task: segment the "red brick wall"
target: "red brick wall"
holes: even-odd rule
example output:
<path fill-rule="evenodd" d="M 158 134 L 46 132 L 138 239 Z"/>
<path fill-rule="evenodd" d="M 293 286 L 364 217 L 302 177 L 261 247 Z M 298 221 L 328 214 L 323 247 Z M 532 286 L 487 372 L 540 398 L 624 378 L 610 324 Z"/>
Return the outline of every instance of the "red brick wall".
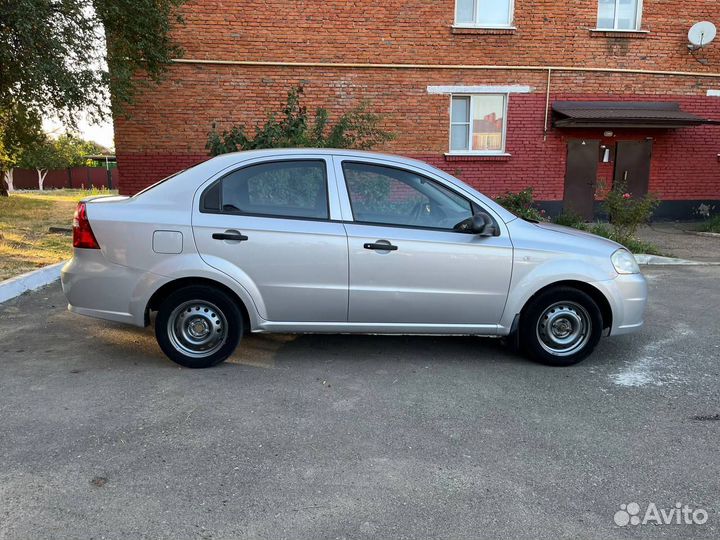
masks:
<path fill-rule="evenodd" d="M 175 64 L 164 84 L 141 94 L 129 120 L 116 119 L 116 140 L 122 192 L 129 193 L 204 158 L 207 134 L 213 121 L 222 127 L 243 123 L 250 128 L 281 108 L 289 86 L 303 83 L 309 109 L 325 105 L 335 117 L 366 98 L 398 137 L 381 149 L 425 159 L 492 195 L 532 185 L 542 200 L 562 200 L 567 136 L 584 135 L 552 129 L 544 141 L 546 71 L 348 68 L 328 66 L 300 67 Z M 705 67 L 687 52 L 685 35 L 692 22 L 703 19 L 720 21 L 720 4 L 715 0 L 646 0 L 642 27 L 651 33 L 629 38 L 606 37 L 587 30 L 595 26 L 597 0 L 515 0 L 515 33 L 507 35 L 453 34 L 454 0 L 361 2 L 307 0 L 300 2 L 250 0 L 243 2 L 217 1 L 189 2 L 185 8 L 187 25 L 176 32 L 186 51 L 185 59 L 338 62 L 606 67 L 715 72 L 720 64 L 720 47 L 714 46 L 698 53 L 709 61 Z M 650 189 L 666 199 L 720 199 L 720 126 L 708 126 L 678 130 L 616 131 L 616 139 L 654 137 Z M 530 94 L 510 94 L 506 145 L 510 158 L 447 159 L 449 122 L 449 96 L 427 94 L 427 85 L 503 85 L 524 84 L 533 88 Z M 552 74 L 551 99 L 678 100 L 685 110 L 720 120 L 720 98 L 706 97 L 707 89 L 720 89 L 720 79 L 682 76 L 561 71 Z M 611 181 L 611 166 L 600 165 L 598 177 Z M 585 136 L 600 139 L 603 130 L 592 130 Z"/>
<path fill-rule="evenodd" d="M 500 35 L 452 34 L 455 0 L 242 0 L 193 0 L 184 6 L 186 26 L 178 30 L 177 35 L 185 49 L 187 58 L 243 60 L 456 64 L 552 65 L 601 66 L 693 71 L 717 71 L 720 49 L 706 49 L 710 64 L 704 67 L 688 56 L 686 36 L 691 24 L 701 20 L 713 20 L 720 25 L 720 8 L 717 0 L 645 0 L 642 28 L 650 32 L 637 39 L 603 38 L 589 31 L 597 24 L 597 0 L 515 0 L 515 34 Z"/>

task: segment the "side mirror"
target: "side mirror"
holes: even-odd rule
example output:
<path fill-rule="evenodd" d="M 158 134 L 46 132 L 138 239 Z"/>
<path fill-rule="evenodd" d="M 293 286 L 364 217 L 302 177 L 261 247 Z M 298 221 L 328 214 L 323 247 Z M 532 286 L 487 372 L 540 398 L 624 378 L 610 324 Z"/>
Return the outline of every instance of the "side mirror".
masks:
<path fill-rule="evenodd" d="M 472 215 L 472 233 L 482 236 L 496 236 L 496 229 L 492 219 L 486 212 L 480 212 Z"/>

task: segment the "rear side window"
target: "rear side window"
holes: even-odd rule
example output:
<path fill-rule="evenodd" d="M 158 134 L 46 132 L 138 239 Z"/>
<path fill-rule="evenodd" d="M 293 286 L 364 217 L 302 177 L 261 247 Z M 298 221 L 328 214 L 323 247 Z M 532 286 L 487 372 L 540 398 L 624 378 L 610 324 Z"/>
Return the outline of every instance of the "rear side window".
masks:
<path fill-rule="evenodd" d="M 207 189 L 203 194 L 201 201 L 201 210 L 208 212 L 294 218 L 329 219 L 329 213 L 327 187 L 326 164 L 321 160 L 295 160 L 259 164 L 239 169 L 227 175 Z"/>

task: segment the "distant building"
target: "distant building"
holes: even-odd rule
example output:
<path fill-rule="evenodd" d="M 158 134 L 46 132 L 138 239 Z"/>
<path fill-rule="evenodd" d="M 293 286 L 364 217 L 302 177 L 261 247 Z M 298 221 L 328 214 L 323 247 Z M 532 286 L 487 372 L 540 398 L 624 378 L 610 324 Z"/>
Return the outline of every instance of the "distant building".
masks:
<path fill-rule="evenodd" d="M 427 160 L 492 196 L 533 186 L 537 198 L 553 214 L 567 208 L 589 217 L 597 210 L 596 191 L 624 178 L 633 193 L 655 192 L 663 201 L 658 217 L 689 218 L 700 204 L 720 205 L 720 127 L 707 121 L 720 119 L 720 40 L 694 52 L 688 49 L 687 34 L 693 23 L 704 20 L 720 23 L 719 0 L 666 0 L 662 2 L 635 0 L 418 0 L 354 1 L 221 0 L 214 2 L 189 2 L 183 6 L 185 23 L 175 34 L 186 52 L 160 87 L 148 89 L 138 99 L 129 119 L 117 118 L 115 126 L 121 192 L 133 193 L 164 176 L 206 158 L 205 143 L 213 121 L 223 128 L 235 124 L 254 125 L 280 109 L 291 86 L 303 83 L 309 108 L 323 105 L 335 116 L 367 99 L 398 138 L 379 149 Z"/>

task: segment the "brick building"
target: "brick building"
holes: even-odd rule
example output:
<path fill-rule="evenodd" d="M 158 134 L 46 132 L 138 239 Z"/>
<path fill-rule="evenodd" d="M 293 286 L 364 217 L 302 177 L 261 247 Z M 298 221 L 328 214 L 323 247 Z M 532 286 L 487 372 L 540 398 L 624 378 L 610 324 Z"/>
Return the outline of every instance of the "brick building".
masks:
<path fill-rule="evenodd" d="M 532 185 L 537 197 L 553 213 L 565 207 L 589 215 L 599 186 L 610 186 L 615 178 L 626 178 L 633 192 L 653 191 L 663 200 L 659 217 L 690 217 L 700 204 L 720 204 L 720 126 L 707 123 L 707 119 L 720 120 L 720 40 L 694 52 L 688 49 L 687 29 L 700 20 L 720 22 L 719 0 L 387 0 L 383 2 L 356 0 L 192 0 L 183 6 L 185 24 L 176 34 L 186 53 L 172 67 L 166 82 L 141 94 L 128 119 L 115 119 L 121 192 L 130 194 L 166 175 L 206 158 L 205 144 L 211 125 L 256 124 L 280 109 L 291 86 L 303 83 L 308 107 L 325 106 L 335 116 L 367 99 L 397 138 L 380 149 L 429 161 L 492 196 Z"/>

